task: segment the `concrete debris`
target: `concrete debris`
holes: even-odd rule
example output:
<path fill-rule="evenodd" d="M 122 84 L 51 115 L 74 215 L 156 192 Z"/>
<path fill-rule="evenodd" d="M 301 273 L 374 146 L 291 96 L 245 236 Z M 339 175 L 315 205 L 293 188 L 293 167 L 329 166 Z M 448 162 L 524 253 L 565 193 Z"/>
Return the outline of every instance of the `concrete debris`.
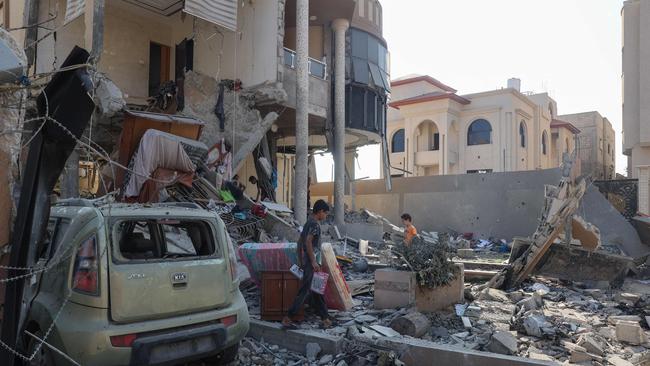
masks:
<path fill-rule="evenodd" d="M 403 335 L 407 335 L 413 337 L 421 337 L 430 330 L 431 326 L 431 322 L 426 316 L 421 313 L 413 312 L 400 317 L 395 319 L 390 323 L 390 327 L 394 330 Z"/>
<path fill-rule="evenodd" d="M 587 352 L 600 356 L 604 356 L 607 345 L 606 341 L 602 340 L 598 335 L 591 333 L 581 335 L 577 344 L 585 348 Z"/>
<path fill-rule="evenodd" d="M 98 105 L 99 112 L 102 118 L 110 118 L 115 116 L 119 113 L 123 111 L 127 104 L 122 92 L 113 81 L 109 79 L 106 75 L 99 73 L 97 74 L 97 88 L 95 94 L 95 100 L 97 107 Z"/>
<path fill-rule="evenodd" d="M 608 363 L 614 366 L 635 366 L 632 363 L 617 356 L 612 356 L 608 358 L 607 359 Z"/>
<path fill-rule="evenodd" d="M 513 334 L 509 332 L 500 331 L 493 334 L 488 348 L 492 352 L 501 354 L 512 355 L 516 354 L 518 350 L 518 343 L 517 339 Z"/>
<path fill-rule="evenodd" d="M 601 238 L 600 231 L 597 227 L 592 224 L 587 222 L 583 218 L 578 216 L 574 216 L 572 222 L 572 231 L 573 238 L 579 240 L 583 248 L 588 249 L 586 250 L 594 251 L 600 247 L 601 243 Z"/>
<path fill-rule="evenodd" d="M 318 355 L 321 351 L 321 347 L 316 343 L 307 343 L 305 353 L 307 357 L 308 360 L 313 361 L 315 360 Z"/>
<path fill-rule="evenodd" d="M 619 321 L 616 325 L 616 336 L 618 341 L 626 343 L 633 345 L 640 345 L 645 344 L 649 341 L 644 331 L 641 327 L 638 322 L 626 321 Z"/>

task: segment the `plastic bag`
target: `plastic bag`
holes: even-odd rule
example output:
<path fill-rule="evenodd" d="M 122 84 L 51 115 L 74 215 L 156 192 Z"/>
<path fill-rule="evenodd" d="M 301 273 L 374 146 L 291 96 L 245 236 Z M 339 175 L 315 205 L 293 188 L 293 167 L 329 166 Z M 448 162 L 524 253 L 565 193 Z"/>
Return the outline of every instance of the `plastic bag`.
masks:
<path fill-rule="evenodd" d="M 302 280 L 303 276 L 304 276 L 304 272 L 297 264 L 293 264 L 290 269 L 290 272 L 296 277 L 301 280 Z"/>
<path fill-rule="evenodd" d="M 324 295 L 326 291 L 329 274 L 324 272 L 315 272 L 312 281 L 310 290 L 320 295 Z"/>

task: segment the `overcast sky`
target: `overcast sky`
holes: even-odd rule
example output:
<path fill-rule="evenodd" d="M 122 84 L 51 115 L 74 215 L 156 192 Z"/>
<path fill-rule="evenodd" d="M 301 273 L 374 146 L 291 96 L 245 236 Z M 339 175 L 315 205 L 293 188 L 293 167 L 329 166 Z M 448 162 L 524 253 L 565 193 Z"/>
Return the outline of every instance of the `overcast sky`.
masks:
<path fill-rule="evenodd" d="M 508 78 L 517 77 L 522 80 L 522 91 L 547 92 L 557 101 L 559 115 L 597 110 L 611 121 L 616 132 L 617 171 L 625 174 L 627 162 L 621 151 L 622 128 L 621 41 L 621 11 L 623 0 L 381 0 L 384 10 L 384 33 L 391 56 L 391 73 L 393 78 L 415 73 L 430 75 L 464 94 L 497 89 L 505 86 Z M 379 147 L 373 146 L 360 149 L 357 177 L 379 178 Z M 331 158 L 318 158 L 317 162 L 319 181 L 331 180 Z"/>

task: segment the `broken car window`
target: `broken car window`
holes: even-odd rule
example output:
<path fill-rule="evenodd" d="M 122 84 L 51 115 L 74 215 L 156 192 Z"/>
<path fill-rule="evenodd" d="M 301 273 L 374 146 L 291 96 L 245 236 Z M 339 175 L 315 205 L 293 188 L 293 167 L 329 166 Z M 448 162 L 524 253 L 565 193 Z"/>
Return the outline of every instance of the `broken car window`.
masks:
<path fill-rule="evenodd" d="M 118 245 L 120 256 L 126 260 L 141 260 L 172 259 L 219 255 L 219 246 L 215 245 L 214 238 L 211 228 L 207 223 L 199 221 L 173 220 L 166 219 L 164 220 L 152 220 L 122 221 L 117 223 L 114 229 L 113 243 Z"/>

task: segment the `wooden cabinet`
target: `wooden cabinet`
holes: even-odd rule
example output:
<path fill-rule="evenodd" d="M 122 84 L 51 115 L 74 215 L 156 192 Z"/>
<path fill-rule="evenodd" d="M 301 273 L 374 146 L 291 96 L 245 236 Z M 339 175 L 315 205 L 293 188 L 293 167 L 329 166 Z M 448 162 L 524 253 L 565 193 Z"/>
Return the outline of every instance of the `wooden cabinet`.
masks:
<path fill-rule="evenodd" d="M 261 279 L 261 317 L 263 320 L 280 321 L 287 313 L 298 293 L 300 286 L 300 280 L 289 272 L 279 271 L 273 271 L 271 272 L 262 272 Z M 304 309 L 302 306 L 299 312 L 293 320 L 300 321 L 304 319 Z"/>

